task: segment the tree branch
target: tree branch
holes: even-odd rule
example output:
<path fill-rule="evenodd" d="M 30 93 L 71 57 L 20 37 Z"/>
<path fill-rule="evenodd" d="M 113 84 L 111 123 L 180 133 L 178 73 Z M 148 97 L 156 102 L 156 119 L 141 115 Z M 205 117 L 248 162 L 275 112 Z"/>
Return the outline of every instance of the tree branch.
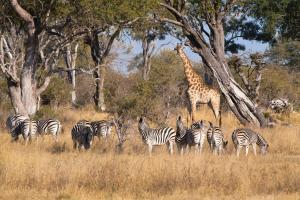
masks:
<path fill-rule="evenodd" d="M 17 0 L 10 0 L 11 4 L 13 8 L 16 12 L 28 25 L 28 31 L 29 35 L 33 35 L 35 31 L 35 27 L 34 20 L 31 14 L 29 13 L 24 9 L 20 6 Z"/>

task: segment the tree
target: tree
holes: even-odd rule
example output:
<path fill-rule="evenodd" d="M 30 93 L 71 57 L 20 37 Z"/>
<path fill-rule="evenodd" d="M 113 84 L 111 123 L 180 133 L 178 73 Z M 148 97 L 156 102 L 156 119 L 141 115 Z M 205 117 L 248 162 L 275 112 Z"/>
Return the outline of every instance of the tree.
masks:
<path fill-rule="evenodd" d="M 239 76 L 240 79 L 242 84 L 247 92 L 248 96 L 254 101 L 256 108 L 259 104 L 259 97 L 262 78 L 262 72 L 266 65 L 265 61 L 263 59 L 263 55 L 258 53 L 254 53 L 256 54 L 251 54 L 247 59 L 246 61 L 243 61 L 240 57 L 235 55 L 230 58 L 228 62 L 228 65 L 234 70 L 235 74 Z M 249 60 L 251 61 L 249 62 L 247 63 L 247 60 Z"/>
<path fill-rule="evenodd" d="M 155 44 L 156 40 L 161 40 L 165 39 L 166 33 L 167 35 L 169 31 L 167 26 L 163 26 L 162 24 L 156 23 L 148 19 L 142 19 L 131 28 L 130 33 L 129 33 L 134 40 L 141 41 L 142 45 L 142 53 L 137 55 L 134 59 L 134 61 L 129 67 L 130 71 L 133 68 L 140 68 L 142 71 L 142 76 L 144 80 L 149 80 L 149 76 L 151 68 L 151 59 L 153 55 L 156 46 Z"/>
<path fill-rule="evenodd" d="M 54 71 L 53 69 L 58 59 L 60 49 L 68 40 L 65 38 L 62 40 L 55 35 L 57 28 L 62 29 L 68 24 L 68 20 L 60 16 L 58 17 L 55 7 L 63 7 L 64 5 L 52 0 L 42 2 L 38 1 L 28 1 L 20 5 L 17 0 L 12 0 L 8 1 L 1 1 L 1 12 L 2 14 L 0 18 L 1 24 L 0 59 L 1 70 L 7 81 L 8 89 L 14 111 L 24 114 L 34 115 L 38 108 L 41 93 L 46 89 L 50 82 L 51 76 Z M 43 70 L 44 79 L 39 82 L 37 72 Z M 57 17 L 53 21 L 53 16 Z"/>
<path fill-rule="evenodd" d="M 106 108 L 104 100 L 104 83 L 107 64 L 107 59 L 114 41 L 118 38 L 123 28 L 130 26 L 145 14 L 150 9 L 153 4 L 153 1 L 139 0 L 118 0 L 114 1 L 104 0 L 95 1 L 89 0 L 79 0 L 72 3 L 76 9 L 75 11 L 77 24 L 80 24 L 80 29 L 84 30 L 86 34 L 84 39 L 85 43 L 89 45 L 91 50 L 91 54 L 94 64 L 93 76 L 95 81 L 95 89 L 94 100 L 95 106 L 101 110 L 105 110 Z"/>
<path fill-rule="evenodd" d="M 172 17 L 173 18 L 161 16 L 158 19 L 162 22 L 171 24 L 181 28 L 183 33 L 187 39 L 187 44 L 201 57 L 203 62 L 212 72 L 218 83 L 219 87 L 226 99 L 233 113 L 234 113 L 241 123 L 246 124 L 250 123 L 259 126 L 265 126 L 265 120 L 260 110 L 247 95 L 247 94 L 234 79 L 228 66 L 225 55 L 225 39 L 224 24 L 229 16 L 235 14 L 231 11 L 237 6 L 239 6 L 236 1 L 232 0 L 224 1 L 217 0 L 213 1 L 203 0 L 205 1 L 196 1 L 192 0 L 188 1 L 184 1 L 180 0 L 176 1 L 165 0 L 159 4 L 165 8 Z"/>

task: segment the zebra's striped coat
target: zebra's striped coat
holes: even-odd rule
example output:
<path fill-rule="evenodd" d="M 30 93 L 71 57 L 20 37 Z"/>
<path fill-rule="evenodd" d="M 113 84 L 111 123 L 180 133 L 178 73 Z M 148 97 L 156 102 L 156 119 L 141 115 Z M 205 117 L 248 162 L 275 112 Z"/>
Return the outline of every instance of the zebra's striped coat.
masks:
<path fill-rule="evenodd" d="M 22 135 L 25 141 L 25 144 L 26 146 L 30 138 L 36 137 L 37 131 L 37 121 L 29 119 L 26 119 L 14 127 L 11 131 L 11 134 L 12 138 L 14 141 L 18 140 L 19 135 Z"/>
<path fill-rule="evenodd" d="M 139 119 L 138 128 L 140 134 L 141 134 L 143 142 L 148 145 L 150 156 L 152 152 L 152 147 L 158 145 L 162 145 L 166 144 L 168 145 L 170 154 L 173 154 L 173 147 L 175 143 L 176 132 L 173 128 L 169 127 L 155 129 L 151 129 L 148 124 L 147 124 L 143 118 L 141 118 Z"/>
<path fill-rule="evenodd" d="M 256 154 L 256 146 L 257 144 L 260 148 L 262 154 L 266 154 L 268 149 L 269 145 L 265 139 L 259 134 L 255 132 L 250 129 L 242 128 L 241 128 L 233 131 L 232 136 L 232 140 L 234 144 L 236 151 L 237 156 L 239 156 L 240 149 L 244 147 L 246 148 L 246 157 L 248 154 L 250 144 L 251 145 L 252 145 L 255 156 Z"/>
<path fill-rule="evenodd" d="M 72 129 L 71 134 L 73 142 L 73 147 L 74 149 L 78 148 L 80 151 L 83 146 L 86 150 L 89 149 L 91 147 L 93 139 L 93 131 L 91 126 L 87 125 L 80 124 L 76 124 Z"/>
<path fill-rule="evenodd" d="M 6 121 L 6 127 L 9 131 L 10 133 L 11 131 L 14 127 L 18 125 L 23 121 L 30 118 L 27 118 L 29 117 L 21 114 L 20 114 L 17 114 L 13 115 L 9 115 Z"/>
<path fill-rule="evenodd" d="M 59 135 L 61 130 L 61 124 L 59 120 L 55 119 L 47 119 L 45 120 L 39 120 L 37 125 L 38 127 L 38 132 L 40 135 L 47 134 L 52 134 L 56 141 L 57 141 Z"/>

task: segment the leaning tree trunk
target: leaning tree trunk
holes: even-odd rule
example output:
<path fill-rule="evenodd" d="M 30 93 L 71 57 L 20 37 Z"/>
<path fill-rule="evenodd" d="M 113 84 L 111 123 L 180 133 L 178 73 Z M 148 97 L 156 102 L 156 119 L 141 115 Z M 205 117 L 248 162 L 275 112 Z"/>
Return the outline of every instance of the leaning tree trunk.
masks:
<path fill-rule="evenodd" d="M 235 1 L 227 1 L 223 10 L 219 8 L 219 4 L 214 4 L 210 1 L 204 1 L 201 5 L 205 7 L 212 8 L 211 11 L 207 12 L 203 20 L 199 20 L 198 14 L 183 12 L 184 8 L 188 6 L 184 1 L 179 1 L 183 4 L 179 7 L 171 1 L 163 1 L 166 3 L 159 3 L 164 7 L 174 16 L 176 20 L 164 18 L 159 19 L 162 21 L 173 24 L 182 28 L 184 35 L 187 37 L 189 46 L 201 57 L 204 63 L 212 72 L 218 83 L 220 89 L 227 101 L 233 113 L 234 113 L 241 123 L 246 124 L 253 124 L 257 126 L 265 126 L 265 119 L 259 108 L 255 106 L 255 105 L 247 95 L 247 94 L 238 84 L 234 79 L 229 69 L 225 55 L 225 43 L 223 23 L 228 7 L 232 5 Z M 209 30 L 209 33 L 204 28 L 203 21 Z"/>
<path fill-rule="evenodd" d="M 201 50 L 201 56 L 206 65 L 211 69 L 218 83 L 219 87 L 227 101 L 232 111 L 236 116 L 242 124 L 246 124 L 250 123 L 259 126 L 265 126 L 265 120 L 260 110 L 255 105 L 247 95 L 247 94 L 239 85 L 234 79 L 232 75 L 229 70 L 226 59 L 217 59 L 208 52 Z M 195 48 L 193 49 L 199 52 L 199 49 Z"/>

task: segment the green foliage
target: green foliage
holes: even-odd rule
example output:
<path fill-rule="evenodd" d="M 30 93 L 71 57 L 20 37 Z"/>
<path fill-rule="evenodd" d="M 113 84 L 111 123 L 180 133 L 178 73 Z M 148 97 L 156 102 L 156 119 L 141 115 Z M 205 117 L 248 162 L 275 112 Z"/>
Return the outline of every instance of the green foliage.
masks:
<path fill-rule="evenodd" d="M 70 87 L 65 80 L 60 77 L 55 76 L 55 77 L 52 78 L 50 83 L 46 90 L 42 93 L 41 98 L 41 103 L 44 105 L 49 105 L 56 106 L 65 105 L 69 103 L 71 98 L 70 95 Z"/>
<path fill-rule="evenodd" d="M 36 120 L 41 119 L 56 118 L 58 118 L 60 116 L 58 112 L 52 107 L 48 105 L 47 106 L 43 106 L 39 111 L 37 111 L 33 118 L 34 119 Z"/>
<path fill-rule="evenodd" d="M 273 62 L 279 65 L 287 67 L 288 69 L 295 70 L 300 70 L 300 42 L 298 41 L 288 41 L 286 42 L 281 42 L 272 47 L 269 52 L 269 56 Z"/>
<path fill-rule="evenodd" d="M 294 39 L 299 39 L 300 25 L 300 19 L 299 15 L 300 11 L 300 4 L 298 0 L 249 0 L 248 7 L 250 11 L 250 16 L 256 20 L 256 23 L 260 25 L 264 33 L 272 35 L 272 38 L 275 38 L 278 33 L 284 38 L 289 39 L 289 38 Z"/>
<path fill-rule="evenodd" d="M 299 78 L 300 74 L 295 72 L 291 73 L 289 71 L 278 66 L 269 66 L 265 71 L 263 75 L 263 80 L 262 78 L 260 97 L 261 101 L 266 103 L 270 100 L 274 98 L 280 97 L 289 99 L 289 101 L 293 103 L 294 107 L 297 111 L 300 107 L 300 82 Z"/>
<path fill-rule="evenodd" d="M 146 116 L 152 120 L 160 123 L 164 123 L 167 111 L 172 111 L 181 105 L 182 97 L 182 92 L 180 95 L 180 86 L 186 84 L 182 63 L 175 54 L 175 52 L 164 51 L 159 55 L 154 57 L 152 61 L 152 67 L 150 73 L 149 81 L 142 80 L 140 72 L 136 73 L 132 73 L 129 77 L 124 77 L 116 74 L 112 75 L 114 78 L 112 83 L 106 83 L 106 101 L 111 112 L 116 112 L 121 115 L 121 114 L 134 119 L 139 116 Z M 107 82 L 111 82 L 110 78 L 107 78 Z M 167 110 L 167 107 L 168 102 L 170 106 Z"/>

